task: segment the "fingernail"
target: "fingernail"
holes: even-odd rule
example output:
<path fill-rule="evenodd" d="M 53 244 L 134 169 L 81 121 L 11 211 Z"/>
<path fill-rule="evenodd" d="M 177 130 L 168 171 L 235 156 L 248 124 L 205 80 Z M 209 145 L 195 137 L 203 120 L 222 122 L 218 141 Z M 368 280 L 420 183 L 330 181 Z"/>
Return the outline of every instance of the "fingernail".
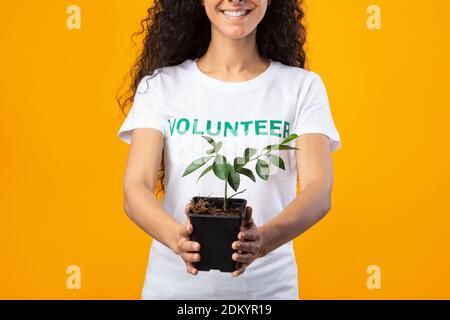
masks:
<path fill-rule="evenodd" d="M 195 246 L 195 250 L 197 251 L 200 250 L 200 247 L 197 243 Z"/>

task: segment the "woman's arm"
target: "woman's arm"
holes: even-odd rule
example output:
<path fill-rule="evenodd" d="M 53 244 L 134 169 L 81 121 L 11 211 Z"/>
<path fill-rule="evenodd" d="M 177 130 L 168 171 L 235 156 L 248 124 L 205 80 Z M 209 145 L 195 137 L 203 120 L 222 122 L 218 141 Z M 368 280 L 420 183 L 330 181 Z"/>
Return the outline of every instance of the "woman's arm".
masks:
<path fill-rule="evenodd" d="M 173 218 L 164 209 L 154 193 L 160 164 L 163 145 L 163 134 L 156 129 L 148 128 L 133 129 L 132 136 L 132 142 L 130 147 L 125 171 L 124 182 L 124 208 L 130 219 L 149 235 L 169 248 L 181 256 L 186 263 L 188 272 L 196 275 L 197 272 L 191 263 L 199 260 L 200 257 L 191 252 L 199 251 L 200 245 L 196 242 L 189 240 L 189 236 L 193 229 L 188 220 L 186 224 L 181 224 Z"/>
<path fill-rule="evenodd" d="M 333 180 L 333 169 L 328 137 L 322 134 L 316 133 L 302 134 L 296 141 L 297 150 L 297 169 L 300 181 L 300 194 L 284 208 L 282 212 L 266 224 L 258 228 L 262 241 L 260 256 L 263 256 L 282 245 L 302 234 L 324 217 L 331 207 L 331 195 Z"/>
<path fill-rule="evenodd" d="M 125 170 L 124 181 L 124 208 L 129 218 L 148 234 L 168 247 L 172 247 L 171 230 L 174 230 L 177 223 L 174 219 L 165 212 L 154 193 L 157 180 L 157 176 L 160 164 L 163 144 L 163 136 L 157 129 L 135 129 L 132 133 L 132 142 L 130 146 Z"/>

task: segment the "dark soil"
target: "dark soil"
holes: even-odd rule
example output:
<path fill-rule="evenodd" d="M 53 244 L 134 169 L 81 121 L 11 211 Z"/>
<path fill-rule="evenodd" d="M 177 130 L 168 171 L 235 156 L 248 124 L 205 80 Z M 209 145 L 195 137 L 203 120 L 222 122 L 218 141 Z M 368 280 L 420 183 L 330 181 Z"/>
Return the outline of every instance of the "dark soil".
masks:
<path fill-rule="evenodd" d="M 208 202 L 208 198 L 206 197 L 204 198 L 199 198 L 197 202 L 195 203 L 191 198 L 191 209 L 194 214 L 202 214 L 216 216 L 242 216 L 242 208 L 227 208 L 227 211 L 223 211 L 223 207 L 216 208 L 212 203 Z"/>

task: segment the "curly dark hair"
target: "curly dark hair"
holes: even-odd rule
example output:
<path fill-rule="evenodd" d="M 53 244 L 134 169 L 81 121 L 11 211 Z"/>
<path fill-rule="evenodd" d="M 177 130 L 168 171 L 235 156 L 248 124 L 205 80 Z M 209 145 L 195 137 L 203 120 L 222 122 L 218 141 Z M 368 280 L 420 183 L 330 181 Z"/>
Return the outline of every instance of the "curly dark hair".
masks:
<path fill-rule="evenodd" d="M 200 0 L 154 0 L 154 5 L 147 10 L 148 16 L 141 21 L 141 30 L 134 33 L 131 38 L 134 43 L 134 36 L 143 36 L 143 48 L 130 72 L 131 83 L 127 91 L 122 95 L 117 97 L 122 113 L 126 115 L 125 109 L 132 105 L 136 91 L 140 82 L 145 76 L 153 74 L 156 69 L 167 66 L 177 65 L 188 59 L 195 59 L 205 55 L 211 39 L 211 24 Z M 259 54 L 263 57 L 278 61 L 286 65 L 305 68 L 306 60 L 305 44 L 306 40 L 306 28 L 303 22 L 305 14 L 304 0 L 272 0 L 263 18 L 257 26 L 256 42 Z M 164 153 L 163 151 L 160 168 L 158 175 L 157 194 L 164 191 Z"/>

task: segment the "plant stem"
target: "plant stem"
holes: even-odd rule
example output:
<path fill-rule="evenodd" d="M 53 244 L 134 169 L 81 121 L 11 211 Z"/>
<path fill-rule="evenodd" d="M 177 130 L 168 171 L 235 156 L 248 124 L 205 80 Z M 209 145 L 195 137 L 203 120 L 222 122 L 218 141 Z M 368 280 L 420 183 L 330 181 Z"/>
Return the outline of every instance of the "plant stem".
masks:
<path fill-rule="evenodd" d="M 227 186 L 228 182 L 229 181 L 225 180 L 225 191 L 224 200 L 224 204 L 223 208 L 225 212 L 227 209 Z"/>
<path fill-rule="evenodd" d="M 266 151 L 268 152 L 265 152 L 263 155 L 262 152 L 254 158 L 249 160 L 247 163 L 249 163 L 251 161 L 256 160 L 263 156 L 268 155 L 266 154 L 270 153 L 270 151 Z"/>
<path fill-rule="evenodd" d="M 247 189 L 245 189 L 243 190 L 238 192 L 229 197 L 228 199 L 230 199 L 234 196 L 241 193 L 245 192 Z"/>

